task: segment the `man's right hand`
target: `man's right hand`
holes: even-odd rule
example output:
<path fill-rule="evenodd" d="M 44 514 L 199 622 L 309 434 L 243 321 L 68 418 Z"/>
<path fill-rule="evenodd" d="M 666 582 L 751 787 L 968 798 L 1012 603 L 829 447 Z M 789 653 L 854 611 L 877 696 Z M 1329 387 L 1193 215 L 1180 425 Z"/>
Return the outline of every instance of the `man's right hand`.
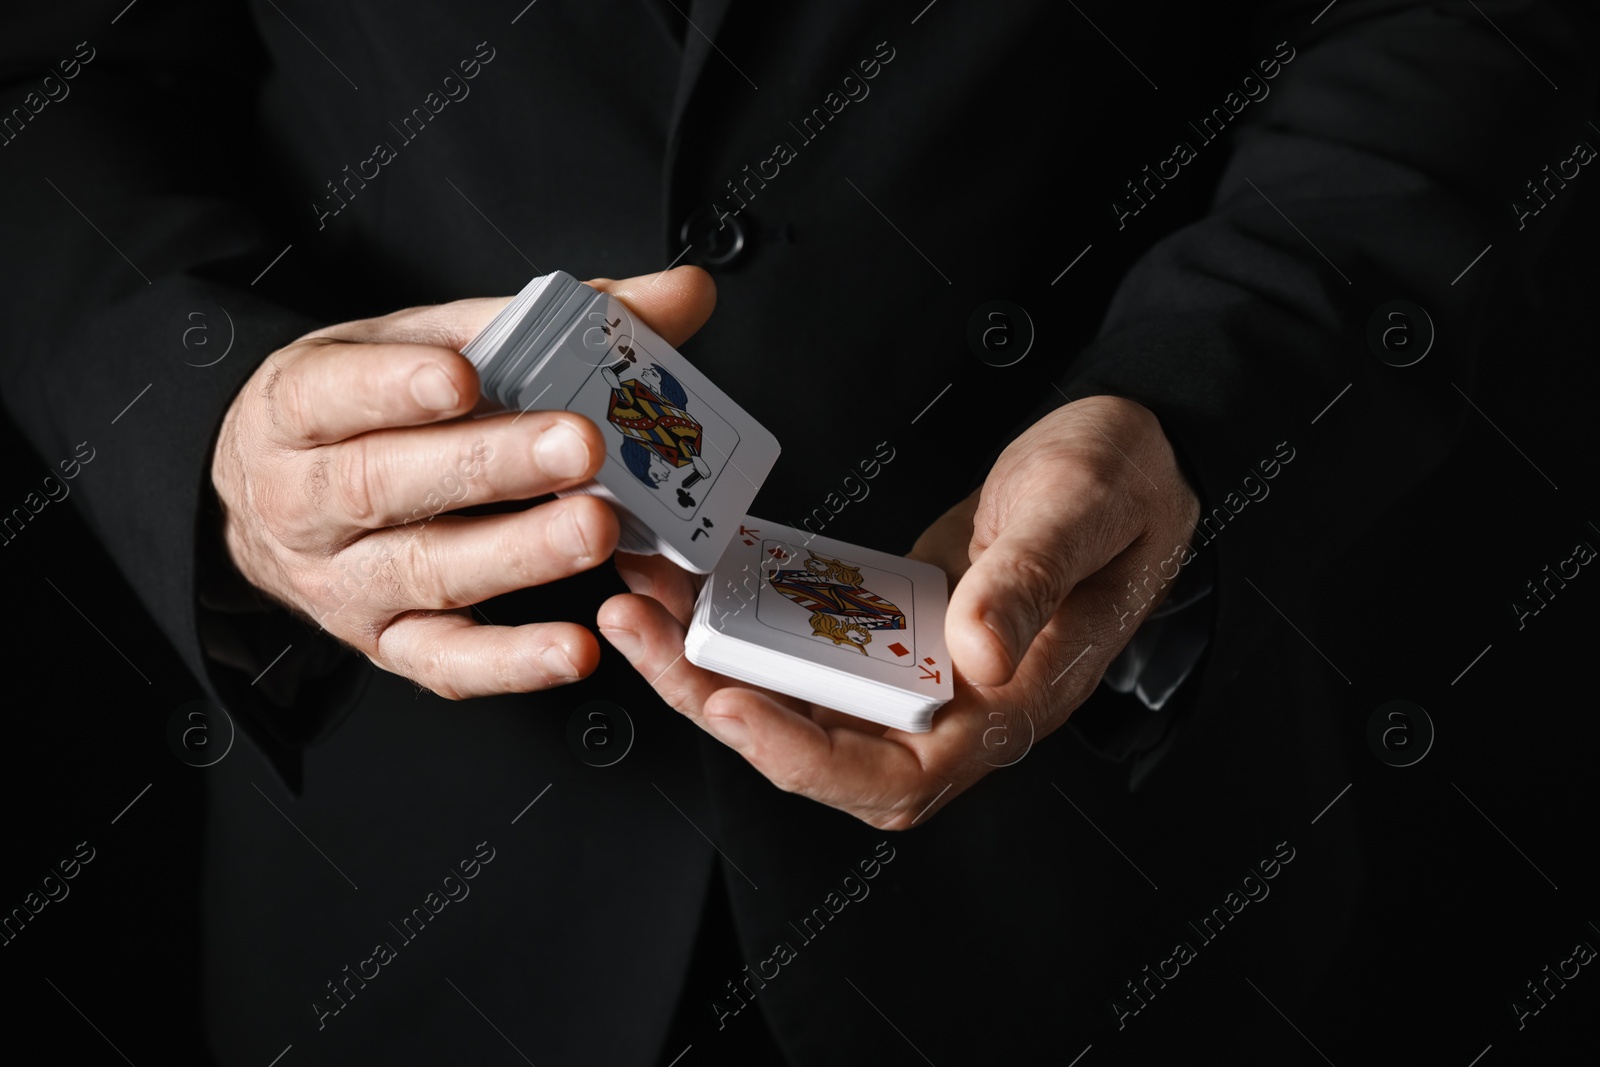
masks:
<path fill-rule="evenodd" d="M 578 495 L 507 513 L 473 517 L 442 514 L 449 509 L 539 497 L 590 480 L 603 463 L 605 442 L 597 426 L 581 415 L 560 411 L 506 412 L 465 420 L 480 398 L 477 374 L 459 351 L 509 300 L 492 297 L 417 308 L 318 330 L 271 354 L 236 397 L 226 414 L 213 458 L 212 479 L 224 509 L 224 536 L 231 561 L 251 584 L 367 655 L 374 663 L 450 699 L 542 689 L 586 677 L 598 665 L 599 645 L 586 627 L 564 622 L 482 626 L 471 617 L 471 605 L 504 593 L 570 576 L 610 558 L 618 537 L 617 519 L 605 502 Z M 660 275 L 588 284 L 618 296 L 671 345 L 681 344 L 707 320 L 715 301 L 714 284 L 699 268 L 682 267 Z"/>

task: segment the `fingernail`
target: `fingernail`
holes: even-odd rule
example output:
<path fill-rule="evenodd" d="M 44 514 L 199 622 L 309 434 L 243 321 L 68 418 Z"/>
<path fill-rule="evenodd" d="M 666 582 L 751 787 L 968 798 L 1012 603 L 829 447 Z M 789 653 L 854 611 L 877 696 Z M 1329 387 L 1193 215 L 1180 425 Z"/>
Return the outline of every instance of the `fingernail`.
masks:
<path fill-rule="evenodd" d="M 460 402 L 459 391 L 444 370 L 435 365 L 430 365 L 417 370 L 410 379 L 410 391 L 414 401 L 424 408 L 433 411 L 445 411 L 454 409 Z"/>
<path fill-rule="evenodd" d="M 565 682 L 577 680 L 579 674 L 564 649 L 557 645 L 552 645 L 545 648 L 540 654 L 540 662 L 545 672 L 552 682 Z"/>
<path fill-rule="evenodd" d="M 734 716 L 707 716 L 705 720 L 708 730 L 720 741 L 737 751 L 741 751 L 748 745 L 750 738 L 750 729 L 741 718 Z"/>
<path fill-rule="evenodd" d="M 982 622 L 999 640 L 1003 650 L 1014 665 L 1018 655 L 1017 642 L 1014 626 L 1009 619 L 997 611 L 990 610 L 983 613 Z"/>
<path fill-rule="evenodd" d="M 623 629 L 601 628 L 601 632 L 613 646 L 630 661 L 638 659 L 642 651 L 642 645 L 637 634 Z"/>
<path fill-rule="evenodd" d="M 615 567 L 619 575 L 632 593 L 649 596 L 653 588 L 653 584 L 643 572 L 623 562 L 620 554 L 615 560 Z"/>
<path fill-rule="evenodd" d="M 575 478 L 586 474 L 589 463 L 589 451 L 587 445 L 578 433 L 564 424 L 558 424 L 542 433 L 535 443 L 535 458 L 543 470 L 557 478 Z"/>

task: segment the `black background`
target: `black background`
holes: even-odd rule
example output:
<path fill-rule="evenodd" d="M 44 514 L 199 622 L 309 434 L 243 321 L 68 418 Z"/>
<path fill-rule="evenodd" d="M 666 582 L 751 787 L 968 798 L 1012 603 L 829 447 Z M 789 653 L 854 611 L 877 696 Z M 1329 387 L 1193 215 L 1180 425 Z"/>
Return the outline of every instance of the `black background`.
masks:
<path fill-rule="evenodd" d="M 1597 650 L 1600 580 L 1588 567 L 1519 632 L 1509 603 L 1542 568 L 1569 556 L 1576 541 L 1600 544 L 1593 406 L 1600 380 L 1593 333 L 1600 206 L 1580 178 L 1571 191 L 1575 201 L 1542 272 L 1544 311 L 1525 322 L 1513 348 L 1490 354 L 1472 396 L 1513 442 L 1472 412 L 1452 461 L 1283 608 L 1336 663 L 1359 658 L 1362 672 L 1343 731 L 1357 775 L 1339 803 L 1357 806 L 1368 834 L 1375 886 L 1360 927 L 1313 1017 L 1296 1020 L 1334 1064 L 1406 1058 L 1464 1065 L 1492 1044 L 1483 1064 L 1587 1059 L 1600 995 L 1600 968 L 1590 966 L 1520 1032 L 1509 1002 L 1581 940 L 1600 945 L 1594 852 Z M 168 716 L 200 692 L 71 506 L 52 504 L 3 550 L 10 605 L 4 814 L 7 830 L 0 908 L 9 911 L 82 840 L 93 844 L 97 858 L 1 952 L 10 1037 L 41 1036 L 57 1060 L 116 1063 L 106 1039 L 134 1063 L 203 1061 L 195 968 L 203 770 L 183 765 L 167 747 Z M 1411 768 L 1389 768 L 1367 750 L 1367 714 L 1385 699 L 1411 699 L 1428 710 L 1438 735 L 1427 758 Z M 7 423 L 0 502 L 20 502 L 59 457 L 37 457 Z M 1240 1028 L 1283 1027 L 1266 1002 L 1244 1003 Z M 1373 631 L 1406 638 L 1371 647 Z M 1452 684 L 1487 644 L 1489 651 Z"/>

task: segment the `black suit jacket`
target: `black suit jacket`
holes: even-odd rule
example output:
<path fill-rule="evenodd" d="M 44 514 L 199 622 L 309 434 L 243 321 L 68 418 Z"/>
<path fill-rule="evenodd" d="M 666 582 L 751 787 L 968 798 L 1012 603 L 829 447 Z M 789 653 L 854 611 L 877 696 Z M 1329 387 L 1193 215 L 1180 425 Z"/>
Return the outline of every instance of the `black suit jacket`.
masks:
<path fill-rule="evenodd" d="M 1218 5 L 898 4 L 888 6 L 616 3 L 578 5 L 148 4 L 84 30 L 81 12 L 51 12 L 5 46 L 3 77 L 23 106 L 4 128 L 6 404 L 46 457 L 98 446 L 75 496 L 167 635 L 254 742 L 209 771 L 207 1023 L 221 1062 L 260 1062 L 288 1043 L 311 1061 L 504 1058 L 508 1041 L 537 1063 L 644 1063 L 678 1054 L 662 1042 L 675 1005 L 703 1002 L 709 1037 L 763 1014 L 793 1063 L 908 1059 L 905 1037 L 940 1062 L 1149 1055 L 1202 1029 L 1211 1048 L 1237 991 L 1205 979 L 1161 1001 L 1164 1020 L 1130 1019 L 1127 987 L 1282 841 L 1299 851 L 1274 884 L 1315 927 L 1263 905 L 1202 955 L 1246 960 L 1292 1015 L 1345 935 L 1360 879 L 1343 813 L 1305 822 L 1339 784 L 1346 681 L 1294 631 L 1295 591 L 1447 453 L 1480 350 L 1516 307 L 1540 248 L 1506 203 L 1577 136 L 1594 93 L 1593 28 L 1575 4 L 1347 2 Z M 919 830 L 890 840 L 845 816 L 780 792 L 673 714 L 609 652 L 595 678 L 553 693 L 449 705 L 338 653 L 282 612 L 230 610 L 206 480 L 220 415 L 264 354 L 317 325 L 455 297 L 512 292 L 536 272 L 621 277 L 699 260 L 718 274 L 719 310 L 687 353 L 776 433 L 786 449 L 752 512 L 788 522 L 819 515 L 829 535 L 897 551 L 976 483 L 1009 435 L 1065 398 L 1114 392 L 1158 413 L 1211 517 L 1198 538 L 1217 579 L 1213 642 L 1179 709 L 1156 716 L 1110 694 Z M 729 988 L 682 987 L 709 879 L 724 879 L 751 968 L 785 955 L 776 977 Z M 1440 333 L 1427 360 L 1403 371 L 1377 360 L 1366 339 L 1373 310 L 1395 298 L 1423 305 Z M 602 572 L 484 606 L 492 619 L 591 618 L 616 580 Z M 624 706 L 637 734 L 626 759 L 597 769 L 573 757 L 568 721 L 594 698 Z M 1037 337 L 1020 363 L 988 366 L 967 343 L 973 311 L 999 297 L 1025 307 Z M 885 444 L 894 454 L 862 500 L 842 504 L 841 479 Z M 838 905 L 841 878 L 891 849 L 862 899 Z M 467 884 L 458 864 L 491 851 Z M 803 921 L 834 904 L 820 935 Z"/>

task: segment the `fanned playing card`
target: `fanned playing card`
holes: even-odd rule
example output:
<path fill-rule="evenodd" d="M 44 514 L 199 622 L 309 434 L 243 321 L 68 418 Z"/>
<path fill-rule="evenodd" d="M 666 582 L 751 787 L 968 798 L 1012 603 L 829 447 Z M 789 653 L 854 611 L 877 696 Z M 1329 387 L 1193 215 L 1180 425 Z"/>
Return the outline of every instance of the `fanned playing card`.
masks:
<path fill-rule="evenodd" d="M 686 641 L 686 656 L 698 666 L 907 731 L 927 730 L 937 708 L 952 698 L 953 690 L 943 632 L 949 590 L 945 573 L 935 566 L 808 533 L 747 516 L 701 591 Z"/>
<path fill-rule="evenodd" d="M 660 552 L 687 569 L 706 574 L 712 568 L 780 453 L 776 438 L 632 313 L 621 300 L 583 285 L 561 271 L 535 280 L 463 351 L 478 368 L 486 395 L 517 410 L 566 409 L 584 414 L 599 426 L 607 443 L 606 461 L 593 482 L 566 492 L 599 495 L 616 508 L 623 529 L 618 546 L 629 552 Z"/>

